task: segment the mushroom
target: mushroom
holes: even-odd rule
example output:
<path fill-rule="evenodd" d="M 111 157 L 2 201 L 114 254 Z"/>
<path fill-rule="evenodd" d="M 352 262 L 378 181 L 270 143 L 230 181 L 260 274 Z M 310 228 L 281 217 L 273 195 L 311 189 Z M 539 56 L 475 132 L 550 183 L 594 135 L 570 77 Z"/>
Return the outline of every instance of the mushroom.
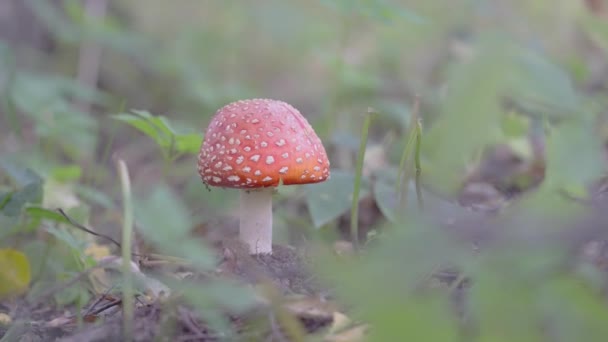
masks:
<path fill-rule="evenodd" d="M 326 152 L 320 140 L 308 122 L 297 109 L 285 102 L 267 99 L 250 99 L 230 103 L 217 111 L 211 121 L 205 135 L 198 158 L 198 171 L 204 183 L 209 186 L 240 189 L 240 215 L 239 238 L 248 245 L 251 254 L 272 254 L 272 195 L 279 184 L 290 185 L 323 182 L 330 177 L 329 163 Z"/>

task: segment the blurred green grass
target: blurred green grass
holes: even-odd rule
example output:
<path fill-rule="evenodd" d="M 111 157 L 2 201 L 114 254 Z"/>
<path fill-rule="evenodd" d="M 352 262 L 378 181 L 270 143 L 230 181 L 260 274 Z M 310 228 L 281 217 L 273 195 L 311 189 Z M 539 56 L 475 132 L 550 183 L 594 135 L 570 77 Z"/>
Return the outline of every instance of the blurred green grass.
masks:
<path fill-rule="evenodd" d="M 608 23 L 584 1 L 464 0 L 445 1 L 347 0 L 295 1 L 110 1 L 104 19 L 88 18 L 85 2 L 73 0 L 58 1 L 12 0 L 1 11 L 12 29 L 0 35 L 0 200 L 1 246 L 21 246 L 34 264 L 53 254 L 49 269 L 42 262 L 31 297 L 42 288 L 83 270 L 94 261 L 83 257 L 89 239 L 67 230 L 65 223 L 27 215 L 22 206 L 72 206 L 72 214 L 111 235 L 119 232 L 120 185 L 112 165 L 117 156 L 128 162 L 143 238 L 161 251 L 193 261 L 206 270 L 215 261 L 210 247 L 191 238 L 194 228 L 217 230 L 230 226 L 236 206 L 234 191 L 206 190 L 196 174 L 193 138 L 202 133 L 214 112 L 226 103 L 242 98 L 267 97 L 285 100 L 301 110 L 319 134 L 329 153 L 335 178 L 324 184 L 279 191 L 276 228 L 280 243 L 321 240 L 319 255 L 330 261 L 315 269 L 342 302 L 354 308 L 351 315 L 375 326 L 369 338 L 376 341 L 413 339 L 435 341 L 471 340 L 480 341 L 603 340 L 604 332 L 606 274 L 576 263 L 576 252 L 587 241 L 606 237 L 594 229 L 580 229 L 585 238 L 565 242 L 553 234 L 571 234 L 576 222 L 590 211 L 562 198 L 561 193 L 588 199 L 594 190 L 588 187 L 602 176 L 605 168 L 602 144 L 606 137 Z M 461 189 L 468 170 L 488 146 L 511 144 L 539 135 L 546 141 L 546 175 L 543 183 L 529 196 L 509 207 L 491 232 L 490 247 L 473 257 L 466 237 L 447 235 L 433 217 L 434 209 L 453 206 L 436 196 L 453 198 Z M 369 148 L 380 146 L 381 159 L 364 164 L 362 200 L 371 199 L 372 207 L 361 207 L 363 237 L 372 237 L 362 261 L 344 262 L 325 254 L 327 245 L 345 234 L 360 133 L 368 106 L 379 111 L 370 131 Z M 407 209 L 397 207 L 395 187 L 399 161 L 408 139 L 410 108 L 416 95 L 421 96 L 422 140 L 422 177 L 430 213 L 420 214 L 409 199 Z M 455 265 L 474 280 L 465 317 L 454 315 L 448 292 L 434 289 L 416 292 L 425 274 L 446 263 Z M 168 136 L 147 136 L 113 119 L 118 116 L 146 133 L 127 113 L 162 115 L 170 122 Z M 244 290 L 237 287 L 199 298 L 200 308 L 211 303 L 244 312 L 252 302 Z M 102 49 L 95 85 L 81 84 L 78 66 L 86 56 L 81 50 L 89 43 Z M 89 300 L 89 290 L 71 288 L 54 299 L 60 305 Z M 184 150 L 170 152 L 167 139 L 184 136 Z M 44 240 L 26 238 L 41 229 L 56 238 L 45 247 Z M 214 311 L 200 311 L 224 330 L 226 321 Z M 28 181 L 29 167 L 45 179 L 44 192 L 39 181 Z M 32 23 L 23 29 L 19 21 Z M 505 229 L 494 237 L 496 227 Z"/>

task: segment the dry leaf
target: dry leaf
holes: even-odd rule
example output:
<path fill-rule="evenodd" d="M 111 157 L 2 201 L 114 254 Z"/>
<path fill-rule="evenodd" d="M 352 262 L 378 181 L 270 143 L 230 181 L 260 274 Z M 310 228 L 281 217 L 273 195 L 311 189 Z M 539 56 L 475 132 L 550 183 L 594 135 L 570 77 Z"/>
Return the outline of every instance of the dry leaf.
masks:
<path fill-rule="evenodd" d="M 12 323 L 12 319 L 8 314 L 4 313 L 0 313 L 0 325 L 9 325 Z"/>
<path fill-rule="evenodd" d="M 333 321 L 331 326 L 329 329 L 328 333 L 331 334 L 335 333 L 347 327 L 351 322 L 351 321 L 347 316 L 340 312 L 334 312 L 333 315 Z"/>
<path fill-rule="evenodd" d="M 331 342 L 359 342 L 364 340 L 368 327 L 367 325 L 358 325 L 341 332 L 340 333 L 330 334 L 325 337 L 324 341 Z"/>
<path fill-rule="evenodd" d="M 95 243 L 91 243 L 84 251 L 85 255 L 90 256 L 97 261 L 99 261 L 104 258 L 110 255 L 110 248 L 106 245 L 99 245 Z"/>
<path fill-rule="evenodd" d="M 290 312 L 296 316 L 303 318 L 315 319 L 316 320 L 331 321 L 333 314 L 336 310 L 335 305 L 329 302 L 321 300 L 317 298 L 305 297 L 307 298 L 302 298 L 288 299 L 284 306 Z"/>

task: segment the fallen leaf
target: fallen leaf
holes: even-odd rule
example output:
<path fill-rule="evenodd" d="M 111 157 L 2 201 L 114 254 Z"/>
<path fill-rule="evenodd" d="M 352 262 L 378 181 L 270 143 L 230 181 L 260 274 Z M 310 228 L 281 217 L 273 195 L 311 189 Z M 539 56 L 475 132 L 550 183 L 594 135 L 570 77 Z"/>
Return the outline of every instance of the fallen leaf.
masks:
<path fill-rule="evenodd" d="M 29 261 L 24 253 L 13 249 L 0 249 L 0 268 L 3 272 L 0 272 L 0 300 L 6 297 L 21 294 L 28 288 L 31 276 Z"/>
<path fill-rule="evenodd" d="M 108 246 L 106 245 L 99 245 L 95 243 L 91 243 L 84 251 L 85 255 L 91 256 L 91 257 L 97 261 L 99 261 L 105 257 L 109 256 L 110 254 L 110 250 Z"/>
<path fill-rule="evenodd" d="M 331 326 L 328 331 L 329 335 L 337 332 L 347 327 L 351 322 L 351 321 L 347 316 L 340 312 L 334 312 L 333 315 L 333 321 Z"/>
<path fill-rule="evenodd" d="M 65 326 L 74 323 L 74 319 L 69 317 L 64 316 L 60 316 L 60 317 L 55 318 L 45 324 L 46 327 L 51 328 L 55 328 Z"/>
<path fill-rule="evenodd" d="M 288 299 L 284 306 L 289 312 L 298 317 L 326 321 L 331 321 L 336 308 L 332 303 L 315 298 L 306 297 L 304 298 L 298 298 Z"/>
<path fill-rule="evenodd" d="M 339 333 L 327 335 L 324 340 L 328 342 L 356 342 L 363 341 L 367 331 L 368 327 L 367 325 L 359 325 L 343 331 Z"/>
<path fill-rule="evenodd" d="M 8 314 L 4 313 L 0 313 L 0 325 L 9 325 L 12 323 L 12 319 Z"/>

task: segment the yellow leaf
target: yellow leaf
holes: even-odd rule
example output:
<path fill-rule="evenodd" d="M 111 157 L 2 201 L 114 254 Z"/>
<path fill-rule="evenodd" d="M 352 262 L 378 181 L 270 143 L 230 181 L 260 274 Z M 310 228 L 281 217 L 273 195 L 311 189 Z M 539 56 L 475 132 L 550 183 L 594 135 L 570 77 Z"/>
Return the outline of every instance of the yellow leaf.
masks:
<path fill-rule="evenodd" d="M 105 257 L 109 256 L 110 254 L 110 250 L 108 246 L 104 245 L 99 245 L 95 243 L 91 243 L 86 249 L 84 252 L 86 256 L 87 255 L 93 257 L 94 259 L 98 261 Z"/>
<path fill-rule="evenodd" d="M 14 249 L 0 249 L 0 300 L 6 297 L 21 294 L 26 290 L 29 285 L 31 276 L 30 271 L 30 266 L 26 255 Z"/>

